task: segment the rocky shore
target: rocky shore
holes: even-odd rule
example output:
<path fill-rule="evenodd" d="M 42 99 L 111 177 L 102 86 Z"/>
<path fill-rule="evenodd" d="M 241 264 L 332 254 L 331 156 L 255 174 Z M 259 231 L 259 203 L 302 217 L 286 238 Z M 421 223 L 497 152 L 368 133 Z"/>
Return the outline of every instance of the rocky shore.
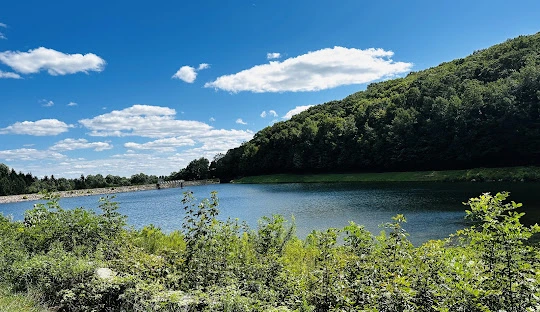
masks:
<path fill-rule="evenodd" d="M 101 188 L 78 190 L 67 191 L 63 191 L 57 192 L 61 198 L 72 197 L 88 196 L 95 195 L 105 195 L 118 193 L 125 192 L 129 192 L 149 190 L 157 189 L 156 184 L 149 184 L 147 185 L 127 186 L 115 187 Z M 27 201 L 31 201 L 43 199 L 41 194 L 22 194 L 20 195 L 0 196 L 0 204 Z"/>
<path fill-rule="evenodd" d="M 218 184 L 220 183 L 219 179 L 207 179 L 209 180 L 183 181 L 180 185 L 179 181 L 167 182 L 158 185 L 156 184 L 152 184 L 129 186 L 112 187 L 77 190 L 55 192 L 60 195 L 61 198 L 86 196 L 97 195 L 105 195 L 126 192 L 142 191 L 185 186 L 192 186 L 210 184 Z M 33 201 L 42 199 L 42 194 L 22 194 L 18 195 L 0 196 L 0 204 L 27 201 Z"/>

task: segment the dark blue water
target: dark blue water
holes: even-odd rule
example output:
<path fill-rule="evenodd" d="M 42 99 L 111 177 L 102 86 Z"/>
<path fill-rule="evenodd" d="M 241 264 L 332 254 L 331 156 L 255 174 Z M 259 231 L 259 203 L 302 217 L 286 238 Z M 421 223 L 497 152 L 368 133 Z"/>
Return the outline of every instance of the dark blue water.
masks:
<path fill-rule="evenodd" d="M 397 214 L 404 214 L 408 221 L 404 226 L 410 234 L 410 238 L 416 245 L 431 239 L 441 239 L 468 225 L 464 219 L 466 207 L 461 203 L 484 192 L 511 191 L 510 199 L 524 204 L 523 210 L 527 213 L 524 219 L 526 224 L 540 222 L 540 184 L 536 183 L 346 183 L 333 183 L 331 184 L 296 184 L 250 185 L 227 184 L 198 186 L 181 189 L 168 189 L 116 194 L 115 201 L 120 202 L 120 212 L 128 216 L 128 223 L 137 228 L 151 223 L 167 231 L 180 229 L 184 215 L 181 202 L 183 191 L 192 190 L 198 199 L 208 198 L 211 191 L 217 191 L 220 202 L 220 218 L 225 219 L 229 217 L 245 221 L 251 226 L 256 227 L 258 219 L 265 215 L 280 214 L 289 219 L 294 216 L 296 223 L 298 236 L 304 237 L 314 229 L 322 230 L 331 227 L 341 228 L 352 221 L 363 225 L 375 235 L 381 231 L 380 224 L 391 221 L 391 217 Z M 100 195 L 61 199 L 60 203 L 63 208 L 85 207 L 94 209 L 98 207 Z M 35 202 L 21 202 L 23 203 L 0 204 L 0 212 L 19 220 L 23 218 L 24 211 L 31 208 Z"/>

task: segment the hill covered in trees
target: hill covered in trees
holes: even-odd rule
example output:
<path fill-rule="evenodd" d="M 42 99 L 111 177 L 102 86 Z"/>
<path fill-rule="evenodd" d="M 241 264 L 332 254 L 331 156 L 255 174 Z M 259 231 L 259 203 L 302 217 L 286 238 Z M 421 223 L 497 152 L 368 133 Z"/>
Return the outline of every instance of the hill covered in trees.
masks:
<path fill-rule="evenodd" d="M 369 85 L 366 90 L 351 95 L 342 100 L 315 106 L 283 122 L 279 122 L 258 132 L 252 140 L 217 157 L 210 166 L 217 177 L 229 179 L 245 176 L 278 173 L 397 171 L 457 169 L 479 167 L 498 167 L 540 164 L 540 33 L 512 39 L 484 50 L 477 51 L 468 57 L 454 60 L 426 70 L 411 73 L 405 77 Z"/>

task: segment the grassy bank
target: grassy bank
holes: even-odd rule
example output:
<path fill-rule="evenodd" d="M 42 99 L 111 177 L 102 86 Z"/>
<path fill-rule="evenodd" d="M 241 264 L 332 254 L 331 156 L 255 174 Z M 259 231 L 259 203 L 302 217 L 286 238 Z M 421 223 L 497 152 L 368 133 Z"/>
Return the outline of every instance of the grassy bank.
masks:
<path fill-rule="evenodd" d="M 315 183 L 320 182 L 324 183 L 339 182 L 430 182 L 444 181 L 447 182 L 470 181 L 540 181 L 540 167 L 532 167 L 485 168 L 480 168 L 464 170 L 429 171 L 407 172 L 362 173 L 317 174 L 280 174 L 257 176 L 245 177 L 234 181 L 234 183 L 256 184 L 257 183 Z"/>
<path fill-rule="evenodd" d="M 4 285 L 0 285 L 0 312 L 11 312 L 15 311 L 20 312 L 49 312 L 52 311 L 42 306 L 35 300 L 31 296 L 23 294 L 18 294 L 11 292 L 8 286 Z"/>

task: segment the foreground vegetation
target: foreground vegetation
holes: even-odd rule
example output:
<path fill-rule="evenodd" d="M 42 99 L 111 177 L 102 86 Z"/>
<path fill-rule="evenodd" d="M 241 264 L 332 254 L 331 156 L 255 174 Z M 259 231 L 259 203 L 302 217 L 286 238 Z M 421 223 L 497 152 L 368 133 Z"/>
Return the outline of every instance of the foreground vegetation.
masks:
<path fill-rule="evenodd" d="M 216 176 L 225 181 L 247 176 L 287 173 L 376 172 L 442 170 L 474 168 L 483 166 L 496 167 L 540 165 L 540 56 L 540 33 L 528 36 L 522 36 L 429 69 L 411 73 L 406 77 L 372 84 L 364 91 L 353 94 L 344 99 L 314 106 L 284 122 L 279 122 L 256 133 L 252 140 L 217 157 L 211 166 Z"/>
<path fill-rule="evenodd" d="M 385 230 L 375 237 L 361 226 L 351 222 L 346 228 L 312 232 L 304 241 L 294 236 L 294 224 L 290 224 L 280 216 L 263 217 L 255 230 L 236 220 L 218 221 L 218 200 L 215 194 L 197 204 L 191 193 L 186 193 L 183 200 L 184 220 L 182 231 L 165 233 L 151 224 L 139 230 L 126 228 L 126 218 L 117 212 L 118 205 L 106 198 L 102 200 L 99 213 L 81 208 L 66 211 L 59 206 L 57 197 L 49 196 L 49 202 L 26 212 L 24 221 L 15 221 L 0 215 L 0 285 L 7 285 L 14 292 L 30 292 L 37 299 L 58 311 L 368 311 L 506 311 L 515 312 L 540 310 L 540 249 L 527 241 L 540 230 L 540 226 L 525 227 L 519 221 L 523 214 L 516 212 L 520 204 L 506 202 L 508 193 L 486 194 L 469 200 L 467 216 L 475 224 L 443 241 L 430 241 L 416 248 L 408 241 L 404 216 L 398 215 L 381 227 Z"/>
<path fill-rule="evenodd" d="M 466 181 L 540 181 L 540 167 L 511 167 L 507 168 L 481 168 L 465 170 L 429 171 L 405 172 L 365 173 L 320 174 L 281 174 L 245 177 L 234 181 L 234 183 L 244 183 L 248 184 L 267 183 L 315 183 L 338 182 L 426 182 L 449 181 L 453 182 Z"/>
<path fill-rule="evenodd" d="M 45 308 L 34 298 L 31 295 L 27 294 L 14 293 L 11 291 L 9 286 L 0 284 L 0 312 L 50 312 L 51 310 Z"/>

